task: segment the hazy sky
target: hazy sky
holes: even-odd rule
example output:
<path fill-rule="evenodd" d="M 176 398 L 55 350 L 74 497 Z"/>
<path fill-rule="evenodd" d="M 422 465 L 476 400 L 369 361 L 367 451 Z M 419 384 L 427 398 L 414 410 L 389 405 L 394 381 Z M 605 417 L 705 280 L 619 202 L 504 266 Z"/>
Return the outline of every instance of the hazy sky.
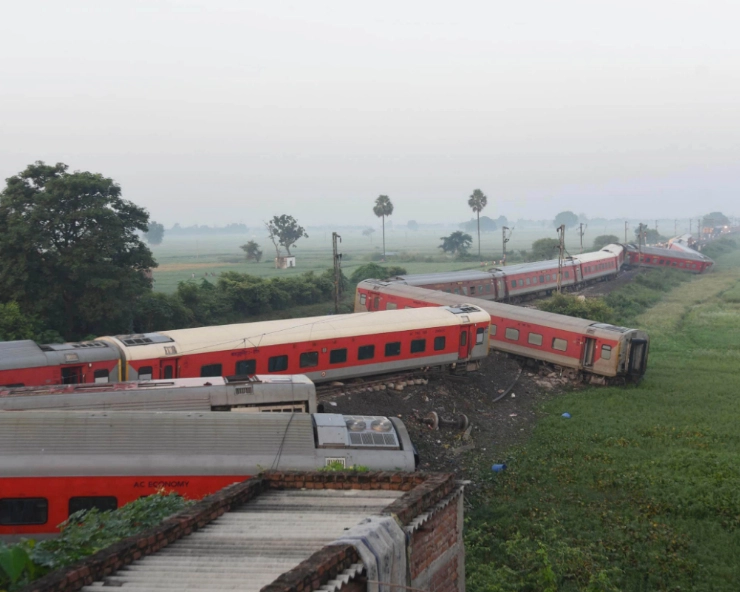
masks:
<path fill-rule="evenodd" d="M 125 197 L 147 208 L 153 218 L 166 224 L 223 224 L 234 221 L 255 225 L 275 214 L 292 213 L 303 223 L 376 223 L 371 204 L 378 194 L 388 194 L 395 204 L 395 223 L 464 220 L 471 216 L 466 199 L 477 186 L 490 198 L 485 214 L 542 218 L 567 208 L 593 216 L 681 217 L 719 209 L 737 215 L 740 190 L 740 4 L 735 0 L 525 0 L 517 2 L 381 1 L 366 3 L 341 1 L 152 0 L 5 1 L 0 18 L 0 178 L 6 179 L 37 159 L 106 174 L 121 184 Z"/>

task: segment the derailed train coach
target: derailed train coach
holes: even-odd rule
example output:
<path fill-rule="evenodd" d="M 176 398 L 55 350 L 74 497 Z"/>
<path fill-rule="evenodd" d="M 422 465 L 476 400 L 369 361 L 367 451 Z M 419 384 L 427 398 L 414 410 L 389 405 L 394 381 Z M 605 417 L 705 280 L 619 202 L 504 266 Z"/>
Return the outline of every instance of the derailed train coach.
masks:
<path fill-rule="evenodd" d="M 626 382 L 639 382 L 646 371 L 649 349 L 649 336 L 645 331 L 617 326 L 573 317 L 467 297 L 466 301 L 488 312 L 491 318 L 489 336 L 491 349 L 522 358 L 540 361 L 562 368 L 573 378 L 581 377 L 594 384 L 622 384 Z M 356 312 L 449 305 L 459 299 L 458 295 L 379 280 L 366 280 L 358 284 L 355 299 Z"/>
<path fill-rule="evenodd" d="M 162 379 L 241 376 L 260 374 L 305 374 L 315 383 L 358 378 L 431 366 L 473 370 L 488 353 L 489 315 L 478 307 L 443 307 L 437 310 L 410 310 L 388 311 L 381 315 L 364 316 L 351 314 L 292 319 L 137 334 L 101 337 L 91 342 L 40 346 L 29 340 L 0 343 L 0 386 L 36 386 L 52 384 L 81 384 Z"/>
<path fill-rule="evenodd" d="M 58 532 L 58 525 L 75 512 L 94 508 L 110 510 L 161 490 L 174 491 L 189 499 L 197 499 L 267 470 L 314 470 L 329 464 L 343 466 L 364 466 L 374 470 L 415 470 L 419 460 L 404 424 L 398 418 L 378 416 L 345 416 L 333 414 L 273 413 L 151 412 L 19 411 L 0 414 L 0 536 L 24 536 Z"/>

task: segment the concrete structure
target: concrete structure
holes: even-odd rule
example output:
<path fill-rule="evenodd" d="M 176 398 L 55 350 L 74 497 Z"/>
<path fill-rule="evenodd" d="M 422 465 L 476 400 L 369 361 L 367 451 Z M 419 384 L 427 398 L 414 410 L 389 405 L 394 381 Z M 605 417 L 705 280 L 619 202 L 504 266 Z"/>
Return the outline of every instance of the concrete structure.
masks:
<path fill-rule="evenodd" d="M 293 256 L 283 256 L 275 258 L 275 265 L 276 269 L 284 269 L 296 267 L 296 258 Z"/>
<path fill-rule="evenodd" d="M 27 592 L 99 592 L 108 587 L 122 587 L 131 592 L 182 589 L 204 590 L 242 590 L 250 592 L 337 592 L 395 592 L 407 587 L 434 592 L 464 591 L 464 564 L 462 490 L 451 475 L 418 473 L 274 472 L 246 482 L 234 484 L 177 514 L 152 529 L 118 543 L 70 567 L 51 573 L 27 587 Z"/>

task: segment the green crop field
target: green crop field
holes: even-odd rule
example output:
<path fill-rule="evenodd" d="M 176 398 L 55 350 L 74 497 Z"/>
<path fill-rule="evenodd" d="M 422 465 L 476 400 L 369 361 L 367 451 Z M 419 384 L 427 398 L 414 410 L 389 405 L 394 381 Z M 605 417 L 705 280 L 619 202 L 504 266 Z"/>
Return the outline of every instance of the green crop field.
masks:
<path fill-rule="evenodd" d="M 262 277 L 268 277 L 297 275 L 309 271 L 321 272 L 332 266 L 331 230 L 309 229 L 309 238 L 300 240 L 293 252 L 297 260 L 297 268 L 277 271 L 274 266 L 275 249 L 263 233 L 245 235 L 201 236 L 165 236 L 163 244 L 151 248 L 160 266 L 154 270 L 154 289 L 166 293 L 174 292 L 179 282 L 201 278 L 226 271 L 236 271 Z M 402 266 L 410 273 L 418 273 L 478 268 L 481 263 L 458 261 L 443 254 L 439 247 L 441 238 L 458 229 L 454 227 L 413 231 L 401 228 L 386 229 L 386 251 L 389 263 Z M 359 229 L 341 231 L 342 241 L 340 249 L 343 255 L 342 266 L 347 277 L 357 267 L 380 257 L 382 253 L 382 237 L 380 229 L 370 238 L 363 236 Z M 514 229 L 507 247 L 507 251 L 530 250 L 533 241 L 542 238 L 558 238 L 552 225 L 540 228 Z M 499 231 L 481 234 L 481 249 L 483 258 L 489 267 L 502 256 L 502 235 Z M 585 250 L 589 250 L 596 235 L 612 234 L 624 239 L 624 228 L 621 224 L 586 228 L 583 240 Z M 264 254 L 261 263 L 247 262 L 239 246 L 252 239 L 260 244 Z M 576 228 L 566 232 L 566 246 L 571 255 L 580 252 L 580 240 Z M 477 239 L 475 235 L 471 253 L 477 253 Z"/>
<path fill-rule="evenodd" d="M 488 469 L 491 459 L 481 459 L 480 488 L 466 517 L 468 589 L 474 592 L 508 590 L 656 590 L 735 591 L 740 589 L 740 327 L 740 251 L 723 255 L 713 272 L 678 286 L 635 322 L 650 332 L 651 345 L 648 375 L 639 387 L 587 388 L 553 399 L 544 405 L 535 433 L 525 445 L 504 452 L 494 462 L 507 461 L 509 470 L 495 475 Z"/>

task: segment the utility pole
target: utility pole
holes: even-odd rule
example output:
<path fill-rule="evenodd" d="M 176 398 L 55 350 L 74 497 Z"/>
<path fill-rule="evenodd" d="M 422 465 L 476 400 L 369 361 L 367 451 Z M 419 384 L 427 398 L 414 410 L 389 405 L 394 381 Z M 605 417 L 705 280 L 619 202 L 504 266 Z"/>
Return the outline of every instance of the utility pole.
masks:
<path fill-rule="evenodd" d="M 658 221 L 656 218 L 655 223 L 655 229 L 657 233 L 658 230 Z"/>
<path fill-rule="evenodd" d="M 697 231 L 699 238 L 700 241 L 702 237 L 702 229 L 701 222 L 701 218 L 697 218 Z"/>
<path fill-rule="evenodd" d="M 643 227 L 644 227 L 643 223 L 640 223 L 638 229 L 638 250 L 639 254 L 638 261 L 638 266 L 641 267 L 643 259 L 642 251 L 643 241 Z"/>
<path fill-rule="evenodd" d="M 334 232 L 332 234 L 333 254 L 334 276 L 334 306 L 335 314 L 339 314 L 339 301 L 341 290 L 341 262 L 342 254 L 338 252 L 338 243 L 341 243 L 341 236 Z"/>
<path fill-rule="evenodd" d="M 628 221 L 625 221 L 624 239 L 626 245 L 628 242 Z"/>
<path fill-rule="evenodd" d="M 580 252 L 583 253 L 583 237 L 585 232 L 584 225 L 583 223 L 580 223 L 580 228 L 579 232 L 580 238 Z M 587 224 L 585 227 L 587 228 Z"/>
<path fill-rule="evenodd" d="M 558 267 L 557 286 L 557 290 L 559 294 L 561 292 L 563 271 L 564 255 L 564 240 L 565 226 L 564 224 L 557 228 L 559 243 L 559 250 Z"/>
<path fill-rule="evenodd" d="M 506 244 L 510 241 L 511 232 L 509 228 L 505 226 L 502 227 L 502 232 L 503 252 L 502 265 L 505 266 L 506 264 Z M 509 231 L 508 237 L 507 235 L 507 231 Z"/>

